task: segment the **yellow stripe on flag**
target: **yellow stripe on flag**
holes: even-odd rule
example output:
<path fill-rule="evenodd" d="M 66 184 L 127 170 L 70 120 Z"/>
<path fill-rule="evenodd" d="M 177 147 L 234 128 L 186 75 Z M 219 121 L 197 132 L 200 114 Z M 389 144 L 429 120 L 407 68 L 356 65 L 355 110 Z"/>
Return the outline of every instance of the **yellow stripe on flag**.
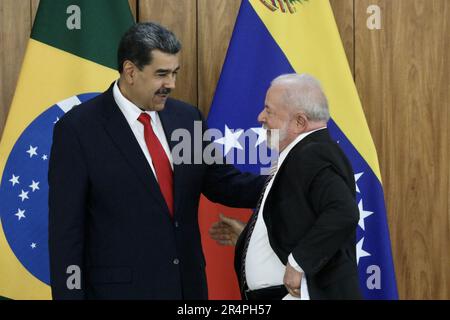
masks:
<path fill-rule="evenodd" d="M 376 152 L 351 73 L 330 4 L 328 0 L 312 0 L 296 5 L 296 14 L 285 14 L 279 10 L 275 12 L 268 10 L 260 0 L 250 0 L 251 5 L 289 61 L 296 73 L 309 73 L 320 80 L 329 102 L 331 116 L 335 122 L 368 164 L 381 182 L 381 176 Z"/>

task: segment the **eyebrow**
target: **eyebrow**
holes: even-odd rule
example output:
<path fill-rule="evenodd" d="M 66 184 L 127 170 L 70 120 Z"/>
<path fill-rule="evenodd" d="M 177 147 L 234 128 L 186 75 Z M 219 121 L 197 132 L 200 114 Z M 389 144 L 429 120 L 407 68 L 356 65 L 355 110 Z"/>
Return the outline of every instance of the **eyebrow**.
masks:
<path fill-rule="evenodd" d="M 160 69 L 156 70 L 156 73 L 165 73 L 176 72 L 180 70 L 180 66 L 177 67 L 177 68 L 172 71 L 171 69 Z"/>

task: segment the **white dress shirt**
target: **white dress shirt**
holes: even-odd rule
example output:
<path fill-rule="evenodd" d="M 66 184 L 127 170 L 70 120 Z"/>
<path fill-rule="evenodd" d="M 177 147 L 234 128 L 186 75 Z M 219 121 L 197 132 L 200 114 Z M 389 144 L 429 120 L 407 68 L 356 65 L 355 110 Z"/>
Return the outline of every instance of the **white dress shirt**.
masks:
<path fill-rule="evenodd" d="M 279 156 L 277 168 L 274 175 L 265 190 L 258 214 L 257 220 L 252 234 L 250 240 L 247 252 L 245 266 L 245 271 L 247 284 L 250 290 L 255 290 L 273 286 L 283 285 L 283 279 L 286 268 L 271 247 L 269 241 L 267 228 L 263 218 L 263 213 L 264 205 L 278 171 L 284 161 L 291 150 L 303 139 L 308 135 L 314 132 L 326 128 L 324 127 L 316 130 L 301 134 L 282 151 Z M 305 275 L 303 275 L 301 282 L 301 293 L 300 291 L 301 300 L 309 300 L 309 294 Z M 289 257 L 289 262 L 297 271 L 304 272 L 302 270 L 291 254 Z M 297 299 L 288 294 L 284 299 Z"/>
<path fill-rule="evenodd" d="M 113 97 L 119 108 L 125 117 L 150 166 L 157 181 L 154 165 L 153 167 L 152 159 L 145 141 L 144 132 L 144 127 L 142 123 L 138 121 L 139 116 L 144 112 L 150 115 L 151 119 L 151 125 L 155 134 L 160 142 L 169 160 L 171 166 L 173 171 L 173 163 L 172 156 L 164 131 L 161 121 L 157 112 L 155 111 L 143 111 L 133 103 L 125 97 L 124 97 L 119 88 L 118 81 L 116 81 L 113 88 Z"/>

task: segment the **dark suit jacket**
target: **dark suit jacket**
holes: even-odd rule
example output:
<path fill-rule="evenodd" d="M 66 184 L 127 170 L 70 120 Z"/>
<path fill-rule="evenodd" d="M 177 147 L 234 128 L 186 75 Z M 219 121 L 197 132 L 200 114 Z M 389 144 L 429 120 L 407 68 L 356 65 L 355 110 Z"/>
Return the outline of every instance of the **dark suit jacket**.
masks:
<path fill-rule="evenodd" d="M 68 112 L 55 126 L 49 172 L 49 239 L 51 283 L 53 298 L 61 299 L 207 299 L 207 290 L 204 255 L 202 251 L 198 220 L 199 197 L 202 192 L 212 201 L 235 207 L 254 207 L 264 182 L 264 178 L 241 173 L 232 166 L 224 165 L 188 164 L 174 165 L 174 219 L 170 219 L 167 206 L 149 165 L 124 116 L 114 100 L 111 86 L 108 91 Z M 175 144 L 169 140 L 174 129 L 183 128 L 194 134 L 194 121 L 203 121 L 198 109 L 176 100 L 169 99 L 164 110 L 159 113 L 171 150 Z M 65 272 L 70 264 L 81 267 L 82 285 L 80 290 L 68 290 L 66 282 L 69 275 Z"/>
<path fill-rule="evenodd" d="M 349 162 L 337 144 L 330 138 L 327 130 L 323 129 L 308 135 L 292 149 L 281 166 L 264 205 L 263 216 L 268 232 L 270 245 L 283 264 L 287 263 L 289 254 L 293 252 L 293 256 L 305 272 L 311 299 L 359 299 L 360 295 L 355 249 L 356 241 L 356 229 L 359 219 L 359 212 L 355 199 L 355 184 L 353 171 Z M 240 279 L 240 274 L 243 244 L 248 230 L 244 229 L 236 246 L 235 268 Z"/>

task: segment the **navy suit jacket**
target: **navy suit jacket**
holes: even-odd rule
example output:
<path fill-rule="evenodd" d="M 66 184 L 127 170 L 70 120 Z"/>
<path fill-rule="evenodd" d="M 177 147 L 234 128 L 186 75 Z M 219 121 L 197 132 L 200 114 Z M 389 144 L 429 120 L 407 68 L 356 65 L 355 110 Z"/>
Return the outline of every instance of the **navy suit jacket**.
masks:
<path fill-rule="evenodd" d="M 124 116 L 115 102 L 111 87 L 106 92 L 68 112 L 55 126 L 49 172 L 49 239 L 51 283 L 53 298 L 58 299 L 207 299 L 204 255 L 202 251 L 198 219 L 199 194 L 204 193 L 210 200 L 234 207 L 255 207 L 265 178 L 239 172 L 234 166 L 215 164 L 174 164 L 174 219 L 170 218 L 167 206 L 150 167 Z M 159 113 L 170 148 L 176 144 L 169 139 L 174 129 L 183 128 L 194 134 L 194 121 L 204 121 L 198 109 L 179 101 L 169 99 L 164 110 Z M 73 264 L 81 269 L 81 289 L 68 289 L 67 280 L 72 274 L 66 269 Z"/>

